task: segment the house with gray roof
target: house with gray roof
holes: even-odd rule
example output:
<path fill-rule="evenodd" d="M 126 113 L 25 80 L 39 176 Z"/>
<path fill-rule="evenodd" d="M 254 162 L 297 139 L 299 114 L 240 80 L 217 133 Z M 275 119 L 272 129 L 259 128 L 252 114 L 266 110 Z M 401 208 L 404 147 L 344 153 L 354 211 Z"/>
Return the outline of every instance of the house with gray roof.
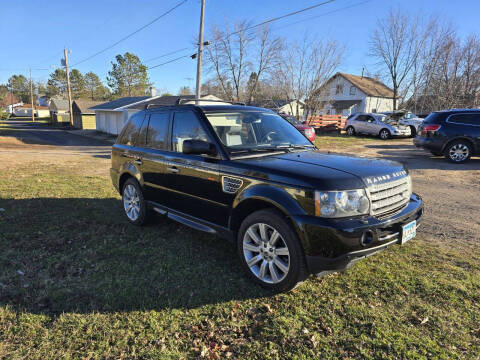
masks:
<path fill-rule="evenodd" d="M 193 103 L 194 95 L 184 95 L 180 96 L 156 96 L 126 97 L 90 107 L 89 109 L 95 112 L 96 125 L 96 129 L 103 132 L 111 134 L 118 135 L 129 118 L 132 114 L 142 110 L 147 109 L 149 105 L 166 106 L 170 106 L 178 104 L 180 100 L 187 100 L 188 103 Z M 211 95 L 204 95 L 200 98 L 207 100 L 223 101 L 220 99 Z"/>
<path fill-rule="evenodd" d="M 137 109 L 127 109 L 128 106 L 144 102 L 148 99 L 153 99 L 149 96 L 139 96 L 135 97 L 125 97 L 92 106 L 88 109 L 95 113 L 96 129 L 103 132 L 115 135 L 119 134 L 130 115 L 140 110 Z"/>
<path fill-rule="evenodd" d="M 49 108 L 50 116 L 53 122 L 58 123 L 70 123 L 69 114 L 69 104 L 68 100 L 58 96 L 52 98 L 48 107 Z"/>

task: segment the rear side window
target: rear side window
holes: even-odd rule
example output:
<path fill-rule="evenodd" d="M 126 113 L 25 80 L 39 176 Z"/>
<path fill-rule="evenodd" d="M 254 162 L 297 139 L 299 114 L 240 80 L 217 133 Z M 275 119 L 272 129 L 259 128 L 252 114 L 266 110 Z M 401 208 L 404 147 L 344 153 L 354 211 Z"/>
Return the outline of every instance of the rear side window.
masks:
<path fill-rule="evenodd" d="M 480 112 L 479 114 L 473 113 L 464 113 L 460 114 L 456 114 L 452 115 L 448 118 L 448 122 L 450 123 L 466 125 L 476 125 L 480 126 Z"/>
<path fill-rule="evenodd" d="M 445 115 L 446 114 L 438 112 L 435 112 L 431 113 L 425 118 L 424 123 L 425 124 L 437 124 L 443 122 Z"/>
<path fill-rule="evenodd" d="M 172 145 L 173 151 L 179 152 L 183 152 L 183 141 L 192 139 L 199 140 L 208 141 L 208 138 L 199 120 L 195 114 L 190 111 L 185 112 L 176 112 L 174 120 L 172 134 Z"/>
<path fill-rule="evenodd" d="M 169 118 L 170 114 L 167 112 L 163 112 L 159 113 L 151 113 L 146 136 L 146 143 L 148 147 L 158 149 L 165 149 L 166 145 L 168 130 L 169 122 Z"/>
<path fill-rule="evenodd" d="M 367 117 L 366 115 L 358 115 L 355 120 L 360 121 L 366 121 Z"/>
<path fill-rule="evenodd" d="M 124 128 L 117 142 L 120 144 L 131 146 L 135 146 L 138 134 L 144 120 L 145 115 L 142 111 L 131 116 Z"/>

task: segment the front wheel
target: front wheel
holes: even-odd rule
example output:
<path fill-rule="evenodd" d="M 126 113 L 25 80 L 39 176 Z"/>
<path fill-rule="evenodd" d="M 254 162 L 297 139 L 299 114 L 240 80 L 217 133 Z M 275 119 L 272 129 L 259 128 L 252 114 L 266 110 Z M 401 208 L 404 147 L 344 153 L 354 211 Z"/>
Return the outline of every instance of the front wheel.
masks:
<path fill-rule="evenodd" d="M 387 129 L 382 129 L 379 134 L 379 135 L 382 140 L 386 140 L 391 138 L 391 134 L 389 130 Z"/>
<path fill-rule="evenodd" d="M 355 134 L 355 130 L 352 126 L 348 126 L 350 127 L 347 127 L 346 132 L 347 136 L 354 136 Z"/>
<path fill-rule="evenodd" d="M 470 145 L 466 141 L 458 140 L 460 141 L 455 141 L 448 145 L 445 150 L 444 154 L 447 159 L 452 162 L 457 163 L 463 163 L 469 160 L 472 151 Z"/>
<path fill-rule="evenodd" d="M 414 138 L 416 137 L 417 131 L 415 127 L 416 126 L 410 126 L 411 133 L 411 137 Z"/>
<path fill-rule="evenodd" d="M 306 278 L 308 274 L 302 249 L 298 237 L 285 218 L 273 210 L 260 210 L 248 216 L 241 225 L 238 233 L 237 242 L 238 253 L 243 267 L 248 276 L 265 288 L 275 291 L 287 291 L 293 289 Z"/>
<path fill-rule="evenodd" d="M 129 222 L 135 225 L 139 226 L 143 225 L 147 222 L 148 212 L 147 205 L 145 200 L 140 186 L 137 181 L 133 178 L 129 178 L 123 186 L 122 195 L 122 200 L 125 214 Z"/>

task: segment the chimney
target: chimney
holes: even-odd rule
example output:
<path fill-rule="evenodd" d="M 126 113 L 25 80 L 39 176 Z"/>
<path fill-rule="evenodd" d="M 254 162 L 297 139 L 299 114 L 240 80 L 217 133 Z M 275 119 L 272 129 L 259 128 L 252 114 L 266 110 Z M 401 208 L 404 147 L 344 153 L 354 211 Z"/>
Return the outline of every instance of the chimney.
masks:
<path fill-rule="evenodd" d="M 152 87 L 149 88 L 150 92 L 150 96 L 153 97 L 157 96 L 157 90 L 156 88 L 152 86 Z"/>

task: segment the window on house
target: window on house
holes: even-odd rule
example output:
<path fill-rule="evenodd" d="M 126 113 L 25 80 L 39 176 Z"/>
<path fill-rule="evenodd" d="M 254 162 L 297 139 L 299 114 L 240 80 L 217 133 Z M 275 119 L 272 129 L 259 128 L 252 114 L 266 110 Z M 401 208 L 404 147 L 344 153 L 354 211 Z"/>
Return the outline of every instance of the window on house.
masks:
<path fill-rule="evenodd" d="M 355 86 L 351 86 L 350 89 L 350 95 L 355 95 L 356 93 L 356 88 Z"/>
<path fill-rule="evenodd" d="M 336 87 L 336 94 L 342 94 L 343 92 L 343 84 L 337 84 Z"/>

